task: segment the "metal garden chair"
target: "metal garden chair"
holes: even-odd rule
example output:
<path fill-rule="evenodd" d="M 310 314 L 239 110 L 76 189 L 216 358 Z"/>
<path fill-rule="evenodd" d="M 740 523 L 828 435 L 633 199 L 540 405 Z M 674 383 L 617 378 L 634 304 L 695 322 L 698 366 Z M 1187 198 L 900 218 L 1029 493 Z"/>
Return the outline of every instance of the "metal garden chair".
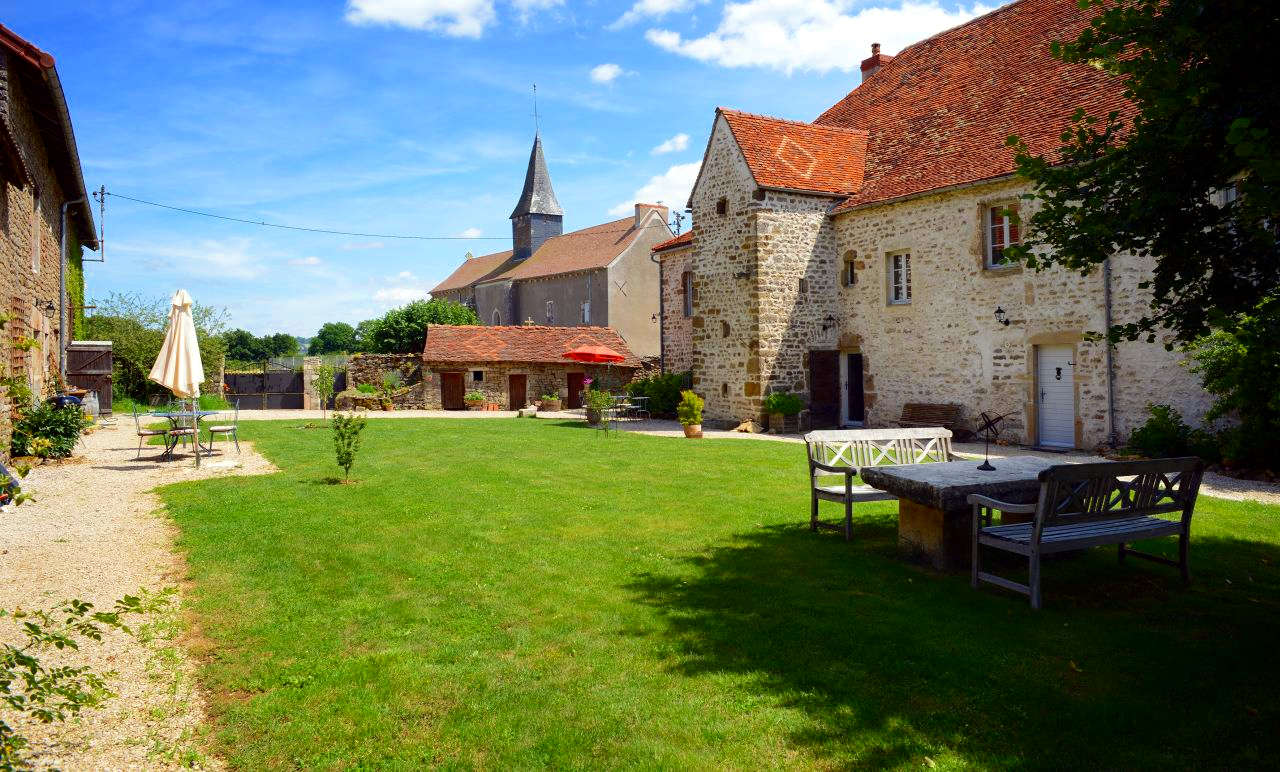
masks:
<path fill-rule="evenodd" d="M 239 401 L 237 400 L 234 405 L 233 421 L 229 424 L 219 424 L 208 427 L 209 437 L 209 449 L 212 453 L 214 437 L 217 434 L 222 434 L 224 438 L 229 437 L 234 443 L 238 454 L 240 451 L 237 434 Z"/>
<path fill-rule="evenodd" d="M 136 432 L 139 439 L 138 449 L 135 458 L 140 458 L 141 450 L 146 441 L 153 437 L 160 436 L 166 438 L 166 446 L 167 442 L 168 430 L 164 429 L 153 429 L 141 427 L 140 417 L 135 403 L 132 409 Z"/>

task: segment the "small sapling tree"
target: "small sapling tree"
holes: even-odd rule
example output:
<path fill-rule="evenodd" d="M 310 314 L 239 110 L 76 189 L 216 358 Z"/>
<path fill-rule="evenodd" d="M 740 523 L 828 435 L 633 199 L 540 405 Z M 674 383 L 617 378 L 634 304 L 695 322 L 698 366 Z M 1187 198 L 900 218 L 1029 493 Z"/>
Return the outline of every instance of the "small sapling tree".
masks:
<path fill-rule="evenodd" d="M 336 369 L 332 364 L 323 363 L 316 368 L 313 383 L 313 388 L 320 402 L 323 421 L 325 417 L 325 413 L 329 400 L 333 397 L 336 378 Z"/>
<path fill-rule="evenodd" d="M 367 419 L 363 416 L 355 413 L 345 414 L 335 411 L 335 417 L 331 420 L 337 463 L 344 471 L 344 480 L 349 480 L 350 469 L 353 465 L 360 446 L 360 435 L 366 425 Z"/>

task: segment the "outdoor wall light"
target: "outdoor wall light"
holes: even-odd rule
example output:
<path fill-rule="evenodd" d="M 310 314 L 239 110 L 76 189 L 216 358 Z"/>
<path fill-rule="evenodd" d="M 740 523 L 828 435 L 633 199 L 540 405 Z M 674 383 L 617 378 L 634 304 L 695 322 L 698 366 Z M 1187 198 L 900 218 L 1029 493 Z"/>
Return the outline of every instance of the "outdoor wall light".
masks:
<path fill-rule="evenodd" d="M 1011 321 L 1008 317 L 1005 311 L 1001 306 L 997 306 L 994 313 L 997 322 L 1005 326 L 1011 325 Z"/>
<path fill-rule="evenodd" d="M 35 303 L 37 309 L 41 311 L 47 318 L 52 318 L 57 309 L 55 303 L 51 300 L 42 302 L 38 300 Z"/>
<path fill-rule="evenodd" d="M 823 319 L 822 330 L 824 332 L 836 326 L 837 320 L 834 316 L 829 314 Z"/>
<path fill-rule="evenodd" d="M 651 317 L 651 322 L 656 324 L 659 320 L 658 316 L 655 312 Z"/>

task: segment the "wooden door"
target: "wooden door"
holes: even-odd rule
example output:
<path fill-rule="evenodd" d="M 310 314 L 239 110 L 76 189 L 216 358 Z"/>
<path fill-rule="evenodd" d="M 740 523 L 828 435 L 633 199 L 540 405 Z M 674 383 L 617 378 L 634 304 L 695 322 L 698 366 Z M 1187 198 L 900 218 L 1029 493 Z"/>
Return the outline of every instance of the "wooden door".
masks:
<path fill-rule="evenodd" d="M 464 374 L 460 372 L 443 372 L 441 376 L 441 405 L 444 410 L 462 410 L 467 409 L 464 400 L 465 393 Z"/>
<path fill-rule="evenodd" d="M 527 406 L 527 376 L 524 374 L 509 374 L 509 410 L 520 410 Z"/>
<path fill-rule="evenodd" d="M 863 370 L 863 355 L 859 353 L 847 354 L 846 403 L 846 414 L 848 422 L 859 423 L 865 421 L 865 410 Z"/>
<path fill-rule="evenodd" d="M 579 408 L 583 406 L 583 398 L 585 373 L 579 372 L 576 373 L 572 372 L 567 374 L 567 389 L 568 395 L 566 407 L 570 409 Z"/>
<path fill-rule="evenodd" d="M 1038 441 L 1041 446 L 1070 448 L 1075 446 L 1075 401 L 1073 375 L 1073 347 L 1069 345 L 1037 346 L 1037 393 Z"/>
<path fill-rule="evenodd" d="M 813 428 L 837 427 L 840 417 L 840 402 L 839 351 L 809 351 L 810 420 Z"/>
<path fill-rule="evenodd" d="M 111 344 L 72 342 L 67 348 L 67 365 L 66 380 L 69 385 L 96 392 L 98 396 L 100 413 L 107 415 L 112 414 L 112 387 L 113 353 Z"/>

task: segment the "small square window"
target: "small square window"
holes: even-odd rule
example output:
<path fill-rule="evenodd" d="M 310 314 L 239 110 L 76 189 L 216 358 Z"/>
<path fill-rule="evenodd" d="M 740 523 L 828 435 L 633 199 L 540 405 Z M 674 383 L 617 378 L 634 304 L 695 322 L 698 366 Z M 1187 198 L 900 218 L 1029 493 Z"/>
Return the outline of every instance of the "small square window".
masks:
<path fill-rule="evenodd" d="M 483 382 L 484 378 L 483 371 L 479 370 L 473 370 L 472 373 L 472 378 L 473 382 Z"/>
<path fill-rule="evenodd" d="M 716 206 L 716 215 L 723 215 L 727 214 L 727 198 L 722 198 L 717 201 Z"/>
<path fill-rule="evenodd" d="M 912 295 L 911 282 L 911 256 L 909 251 L 887 254 L 886 264 L 888 276 L 888 300 L 889 304 L 901 305 L 910 304 Z"/>
<path fill-rule="evenodd" d="M 1017 203 L 1006 203 L 988 207 L 985 216 L 986 268 L 1002 268 L 1014 265 L 1013 261 L 1003 256 L 1006 247 L 1020 243 L 1020 236 Z"/>

